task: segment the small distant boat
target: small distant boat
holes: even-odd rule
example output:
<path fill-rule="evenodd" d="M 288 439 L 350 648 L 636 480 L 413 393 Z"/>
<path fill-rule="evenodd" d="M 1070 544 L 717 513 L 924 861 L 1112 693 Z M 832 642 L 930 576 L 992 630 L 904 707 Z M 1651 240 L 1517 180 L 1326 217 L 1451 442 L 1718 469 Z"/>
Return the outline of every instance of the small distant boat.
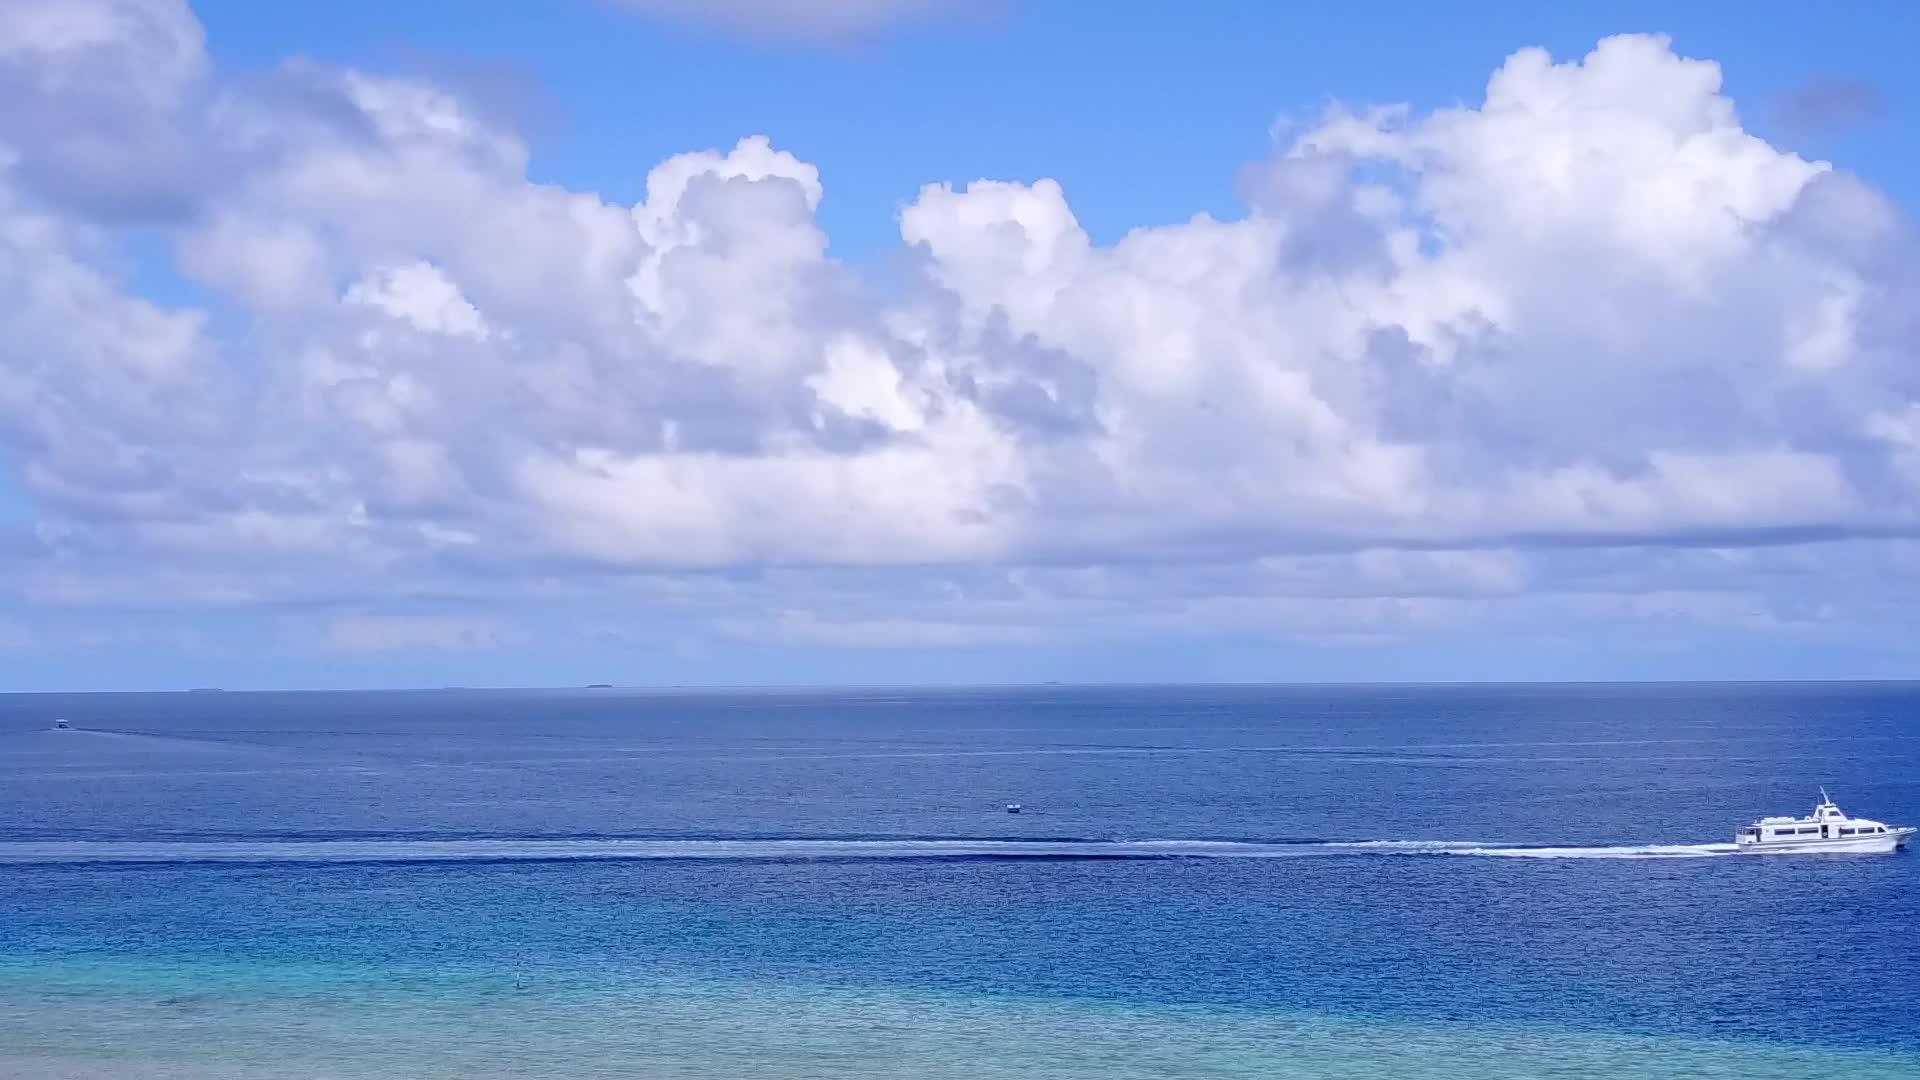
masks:
<path fill-rule="evenodd" d="M 56 718 L 54 721 L 54 727 L 57 729 L 69 729 L 71 724 L 64 718 Z"/>
<path fill-rule="evenodd" d="M 1012 814 L 1017 814 L 1021 812 L 1021 805 L 1016 802 L 1011 802 L 1006 805 L 1006 812 Z"/>
<path fill-rule="evenodd" d="M 1760 818 L 1735 835 L 1738 852 L 1750 854 L 1802 853 L 1890 853 L 1904 848 L 1917 831 L 1915 827 L 1890 826 L 1878 821 L 1849 817 L 1830 799 L 1822 787 L 1819 801 L 1810 817 L 1769 816 Z"/>

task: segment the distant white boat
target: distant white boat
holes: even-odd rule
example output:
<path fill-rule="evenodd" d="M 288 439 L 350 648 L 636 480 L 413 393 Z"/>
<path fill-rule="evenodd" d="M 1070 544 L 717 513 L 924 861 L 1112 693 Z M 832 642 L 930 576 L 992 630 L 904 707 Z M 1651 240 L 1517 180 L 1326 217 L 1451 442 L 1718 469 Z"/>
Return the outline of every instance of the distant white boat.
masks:
<path fill-rule="evenodd" d="M 1006 807 L 1007 812 L 1013 814 L 1017 814 L 1021 812 L 1021 805 L 1016 802 L 1009 802 Z"/>
<path fill-rule="evenodd" d="M 54 722 L 54 727 L 57 729 L 68 729 L 70 726 L 68 721 L 64 718 L 57 718 Z"/>
<path fill-rule="evenodd" d="M 1904 848 L 1917 830 L 1913 827 L 1890 826 L 1878 821 L 1849 817 L 1830 799 L 1822 787 L 1819 801 L 1810 817 L 1769 816 L 1760 818 L 1735 835 L 1738 852 L 1750 854 L 1819 853 L 1890 853 Z"/>

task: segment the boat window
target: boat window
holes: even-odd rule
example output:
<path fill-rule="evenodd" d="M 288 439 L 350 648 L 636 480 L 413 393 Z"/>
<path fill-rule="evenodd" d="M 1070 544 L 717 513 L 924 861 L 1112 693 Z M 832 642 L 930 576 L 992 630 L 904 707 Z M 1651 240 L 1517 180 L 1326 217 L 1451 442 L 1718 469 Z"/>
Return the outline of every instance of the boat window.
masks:
<path fill-rule="evenodd" d="M 1842 828 L 1840 831 L 1841 835 L 1850 836 L 1855 834 L 1856 830 L 1852 828 Z"/>

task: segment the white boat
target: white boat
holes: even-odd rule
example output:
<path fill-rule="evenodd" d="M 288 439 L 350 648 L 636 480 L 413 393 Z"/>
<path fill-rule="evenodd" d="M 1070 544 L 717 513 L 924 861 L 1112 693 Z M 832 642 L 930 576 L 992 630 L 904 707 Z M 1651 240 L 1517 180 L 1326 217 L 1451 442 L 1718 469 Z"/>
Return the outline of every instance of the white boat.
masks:
<path fill-rule="evenodd" d="M 1735 835 L 1738 852 L 1751 854 L 1804 853 L 1890 853 L 1906 847 L 1917 828 L 1894 826 L 1867 819 L 1849 817 L 1830 799 L 1822 787 L 1819 801 L 1810 817 L 1769 816 L 1760 818 Z"/>

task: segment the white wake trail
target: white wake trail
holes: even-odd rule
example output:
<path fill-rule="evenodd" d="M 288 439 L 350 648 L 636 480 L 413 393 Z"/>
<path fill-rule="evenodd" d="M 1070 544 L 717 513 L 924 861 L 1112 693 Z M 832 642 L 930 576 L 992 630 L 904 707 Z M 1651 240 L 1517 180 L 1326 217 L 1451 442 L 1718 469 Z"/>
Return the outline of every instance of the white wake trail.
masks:
<path fill-rule="evenodd" d="M 0 842 L 0 865 L 171 864 L 210 863 L 398 863 L 526 861 L 898 859 L 986 858 L 1079 859 L 1223 858 L 1260 859 L 1377 855 L 1400 856 L 1467 856 L 1545 859 L 1631 859 L 1711 857 L 1735 853 L 1731 844 L 1576 847 L 1519 846 L 1467 841 L 1401 840 L 1265 842 L 1208 840 L 826 839 L 713 839 L 506 839 L 414 840 L 34 841 Z"/>
<path fill-rule="evenodd" d="M 1655 859 L 1715 857 L 1737 854 L 1737 847 L 1729 842 L 1686 845 L 1637 845 L 1590 847 L 1469 847 L 1445 849 L 1444 853 L 1462 855 L 1546 859 Z"/>

